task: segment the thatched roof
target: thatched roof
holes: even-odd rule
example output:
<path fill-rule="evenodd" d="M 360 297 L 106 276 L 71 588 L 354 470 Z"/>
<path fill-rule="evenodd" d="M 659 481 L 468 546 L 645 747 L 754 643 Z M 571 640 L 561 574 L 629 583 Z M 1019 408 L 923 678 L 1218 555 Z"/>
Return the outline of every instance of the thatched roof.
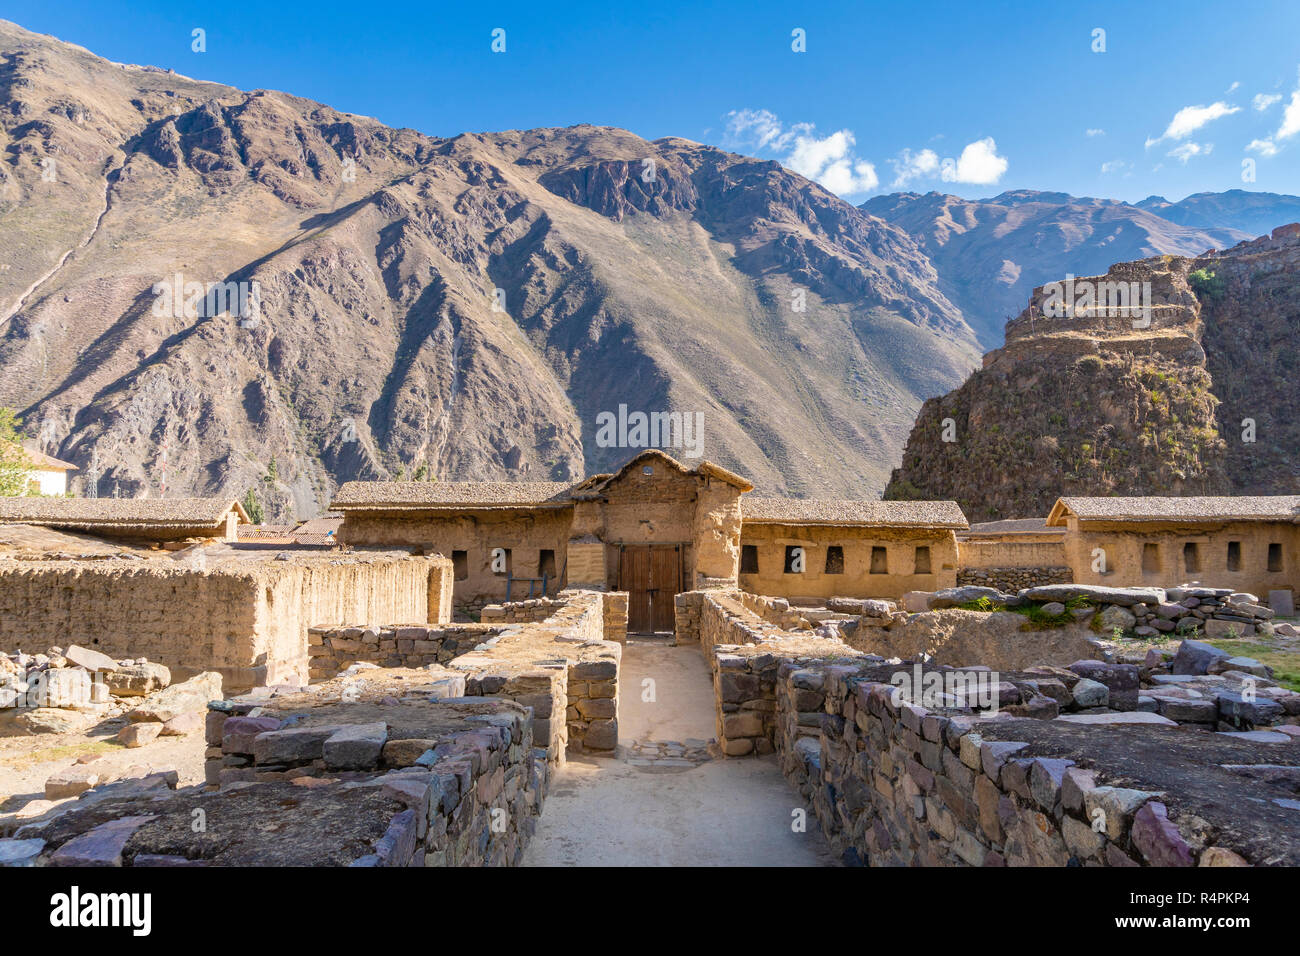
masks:
<path fill-rule="evenodd" d="M 1171 522 L 1184 523 L 1238 521 L 1300 521 L 1300 496 L 1204 496 L 1168 497 L 1061 497 L 1054 505 L 1047 519 L 1047 526 L 1064 526 L 1072 515 L 1082 521 L 1132 522 Z"/>
<path fill-rule="evenodd" d="M 806 499 L 749 497 L 741 501 L 742 524 L 817 525 L 903 527 L 928 527 L 950 529 L 964 529 L 968 526 L 964 514 L 955 501 L 898 501 Z"/>
<path fill-rule="evenodd" d="M 568 494 L 571 484 L 559 482 L 402 482 L 354 481 L 343 484 L 330 505 L 334 511 L 451 510 L 459 511 L 531 508 L 561 508 L 571 506 Z"/>
<path fill-rule="evenodd" d="M 45 471 L 74 471 L 79 470 L 77 466 L 45 454 L 24 444 L 21 448 L 34 470 Z"/>
<path fill-rule="evenodd" d="M 713 478 L 735 487 L 742 493 L 752 491 L 753 485 L 745 478 L 710 461 L 702 460 L 693 468 L 689 468 L 661 450 L 651 448 L 637 454 L 612 474 L 592 476 L 573 486 L 572 493 L 575 498 L 590 498 L 599 497 L 601 493 L 633 469 L 656 464 L 671 468 L 682 474 L 703 476 Z"/>
<path fill-rule="evenodd" d="M 195 534 L 223 530 L 227 515 L 234 510 L 242 523 L 249 519 L 239 503 L 232 499 L 205 498 L 125 499 L 107 498 L 13 497 L 0 499 L 0 522 L 40 525 L 94 531 L 115 530 L 119 532 L 139 531 L 142 535 L 161 530 L 176 531 L 193 530 Z"/>

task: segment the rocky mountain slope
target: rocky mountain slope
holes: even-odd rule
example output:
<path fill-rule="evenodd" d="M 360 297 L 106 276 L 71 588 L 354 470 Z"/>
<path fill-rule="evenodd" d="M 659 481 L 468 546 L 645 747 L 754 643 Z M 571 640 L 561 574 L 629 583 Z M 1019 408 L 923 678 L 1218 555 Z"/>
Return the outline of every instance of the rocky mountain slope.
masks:
<path fill-rule="evenodd" d="M 958 385 L 978 357 L 976 341 L 923 252 L 904 230 L 858 210 L 782 167 L 676 138 L 648 142 L 621 130 L 586 126 L 433 139 L 279 92 L 246 92 L 150 68 L 113 64 L 81 49 L 0 21 L 0 404 L 18 408 L 42 450 L 78 465 L 103 495 L 241 494 L 258 486 L 272 520 L 314 514 L 343 480 L 429 473 L 442 479 L 563 479 L 608 468 L 636 450 L 596 444 L 596 415 L 619 409 L 704 413 L 703 454 L 750 477 L 767 493 L 867 496 L 880 489 L 922 398 Z M 256 307 L 202 294 L 184 309 L 189 284 L 240 283 L 259 294 Z"/>
<path fill-rule="evenodd" d="M 1165 256 L 1114 265 L 1106 275 L 1076 282 L 1075 303 L 1089 281 L 1150 283 L 1150 326 L 1134 328 L 1134 317 L 1109 308 L 1058 316 L 1060 288 L 1036 289 L 1027 309 L 1007 325 L 1005 346 L 985 356 L 983 364 L 958 390 L 926 402 L 885 494 L 891 498 L 955 498 L 971 520 L 1045 515 L 1057 496 L 1069 494 L 1295 494 L 1300 492 L 1300 423 L 1294 414 L 1300 368 L 1300 225 L 1288 225 L 1266 237 L 1196 258 Z"/>
<path fill-rule="evenodd" d="M 1163 203 L 1156 197 L 1135 205 L 1111 200 L 1073 197 L 1062 193 L 1017 190 L 985 200 L 969 200 L 937 193 L 899 193 L 875 197 L 859 208 L 903 228 L 917 241 L 938 271 L 941 289 L 960 309 L 987 349 L 1001 345 L 1004 322 L 1018 313 L 1034 288 L 1068 274 L 1093 275 L 1105 271 L 1112 263 L 1163 254 L 1191 256 L 1265 233 L 1273 227 L 1300 217 L 1287 214 L 1283 201 L 1300 198 L 1279 196 L 1261 205 L 1254 197 L 1274 195 L 1233 192 L 1192 197 L 1180 204 Z M 1236 223 L 1250 224 L 1261 216 L 1268 220 L 1270 208 L 1277 217 L 1262 228 L 1243 231 Z M 1220 197 L 1214 206 L 1208 197 Z"/>
<path fill-rule="evenodd" d="M 1246 238 L 1269 234 L 1275 226 L 1300 220 L 1300 197 L 1281 194 L 1234 189 L 1219 193 L 1207 192 L 1193 194 L 1178 202 L 1171 202 L 1160 196 L 1152 196 L 1132 205 L 1176 224 L 1212 231 L 1226 229 L 1242 233 Z"/>

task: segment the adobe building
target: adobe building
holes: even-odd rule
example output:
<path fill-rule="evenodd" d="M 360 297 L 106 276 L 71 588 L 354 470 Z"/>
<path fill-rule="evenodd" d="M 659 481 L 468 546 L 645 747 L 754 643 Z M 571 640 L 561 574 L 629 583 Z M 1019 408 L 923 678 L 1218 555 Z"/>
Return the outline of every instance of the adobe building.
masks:
<path fill-rule="evenodd" d="M 208 539 L 226 542 L 236 542 L 238 525 L 250 521 L 242 506 L 234 499 L 202 498 L 131 499 L 93 498 L 0 497 L 0 523 L 32 525 L 92 534 L 102 537 L 150 542 L 178 542 L 190 539 Z"/>
<path fill-rule="evenodd" d="M 894 501 L 816 500 L 754 497 L 744 500 L 739 585 L 746 590 L 764 595 L 793 598 L 865 597 L 898 599 L 909 590 L 932 591 L 955 586 L 959 562 L 955 533 L 968 525 L 957 503 L 949 501 Z"/>
<path fill-rule="evenodd" d="M 594 475 L 576 483 L 492 483 L 350 482 L 342 487 L 330 507 L 345 517 L 336 537 L 345 546 L 413 546 L 450 556 L 455 569 L 455 602 L 458 613 L 471 613 L 488 604 L 554 593 L 564 587 L 590 587 L 629 592 L 629 630 L 637 632 L 672 630 L 675 594 L 713 585 L 735 585 L 777 597 L 898 597 L 908 590 L 941 588 L 955 584 L 957 556 L 954 532 L 967 522 L 954 502 L 809 501 L 741 498 L 753 488 L 745 478 L 705 460 L 691 469 L 653 448 L 637 455 L 615 473 Z M 802 548 L 803 571 L 793 571 L 787 560 L 792 548 Z"/>
<path fill-rule="evenodd" d="M 1265 600 L 1271 591 L 1293 591 L 1298 579 L 1297 563 L 1300 558 L 1300 496 L 1192 497 L 1062 497 L 1056 502 L 1045 523 L 1050 528 L 1065 528 L 1065 556 L 1077 583 L 1172 587 L 1195 582 L 1249 592 Z"/>

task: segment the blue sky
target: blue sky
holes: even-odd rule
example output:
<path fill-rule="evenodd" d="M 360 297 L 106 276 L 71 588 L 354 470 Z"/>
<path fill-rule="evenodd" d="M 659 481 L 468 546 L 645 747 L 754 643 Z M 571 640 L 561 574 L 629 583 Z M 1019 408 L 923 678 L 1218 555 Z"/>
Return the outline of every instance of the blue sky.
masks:
<path fill-rule="evenodd" d="M 779 160 L 855 201 L 901 188 L 980 197 L 1017 187 L 1135 200 L 1156 193 L 1175 200 L 1193 192 L 1239 188 L 1300 194 L 1300 1 L 1158 3 L 822 3 L 810 12 L 803 4 L 769 2 L 681 4 L 531 3 L 190 3 L 159 0 L 5 0 L 0 16 L 123 62 L 151 64 L 246 89 L 280 89 L 433 135 L 583 123 L 621 126 L 647 138 L 675 135 Z M 193 29 L 206 31 L 206 52 L 191 51 Z M 492 52 L 492 30 L 505 29 L 505 53 Z M 806 51 L 793 51 L 795 29 L 804 31 Z M 1243 160 L 1253 160 L 1253 181 L 1243 180 Z"/>

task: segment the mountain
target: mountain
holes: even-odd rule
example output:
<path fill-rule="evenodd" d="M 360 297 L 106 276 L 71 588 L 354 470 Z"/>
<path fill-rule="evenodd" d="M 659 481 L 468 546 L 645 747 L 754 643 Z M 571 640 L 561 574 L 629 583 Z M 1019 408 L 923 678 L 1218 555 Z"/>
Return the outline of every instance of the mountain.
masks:
<path fill-rule="evenodd" d="M 1206 192 L 1191 195 L 1179 202 L 1172 203 L 1160 196 L 1152 196 L 1133 205 L 1174 223 L 1198 229 L 1227 228 L 1251 237 L 1267 234 L 1276 226 L 1300 220 L 1300 197 L 1280 194 L 1233 189 L 1220 193 Z"/>
<path fill-rule="evenodd" d="M 1060 286 L 1036 289 L 1028 308 L 1007 325 L 1005 346 L 985 356 L 983 364 L 959 389 L 925 403 L 885 495 L 889 498 L 954 498 L 972 521 L 1046 515 L 1058 495 L 1300 494 L 1300 426 L 1293 409 L 1300 372 L 1300 224 L 1290 224 L 1265 237 L 1193 258 L 1166 256 L 1113 265 L 1104 276 L 1076 280 L 1073 295 Z M 1077 301 L 1084 290 L 1103 291 L 1102 282 L 1148 284 L 1150 311 L 1133 316 L 1111 308 L 1060 316 L 1057 298 Z"/>
<path fill-rule="evenodd" d="M 678 138 L 646 141 L 620 129 L 585 126 L 433 138 L 276 91 L 245 92 L 154 68 L 113 64 L 84 50 L 0 21 L 0 242 L 0 404 L 16 407 L 42 450 L 81 467 L 79 487 L 122 496 L 260 493 L 271 519 L 315 514 L 342 480 L 428 473 L 440 479 L 564 479 L 609 468 L 636 449 L 601 447 L 596 416 L 620 409 L 703 414 L 703 454 L 750 477 L 767 493 L 866 496 L 880 490 L 922 399 L 958 385 L 978 358 L 977 341 L 921 248 L 902 228 L 853 207 L 784 168 Z"/>
<path fill-rule="evenodd" d="M 1069 273 L 1086 276 L 1104 272 L 1112 263 L 1164 254 L 1191 256 L 1256 236 L 1267 230 L 1243 230 L 1215 219 L 1209 202 L 1201 205 L 1204 221 L 1189 223 L 1167 219 L 1162 212 L 1111 200 L 1073 197 L 1068 194 L 1017 190 L 984 200 L 968 200 L 938 193 L 896 193 L 872 198 L 858 208 L 903 228 L 917 241 L 938 272 L 940 289 L 960 309 L 987 349 L 1001 344 L 1004 322 L 1018 313 L 1034 288 Z M 1223 208 L 1247 208 L 1242 201 L 1223 200 Z M 1268 228 L 1299 218 L 1294 213 L 1271 222 Z M 1250 221 L 1244 213 L 1230 222 Z"/>

